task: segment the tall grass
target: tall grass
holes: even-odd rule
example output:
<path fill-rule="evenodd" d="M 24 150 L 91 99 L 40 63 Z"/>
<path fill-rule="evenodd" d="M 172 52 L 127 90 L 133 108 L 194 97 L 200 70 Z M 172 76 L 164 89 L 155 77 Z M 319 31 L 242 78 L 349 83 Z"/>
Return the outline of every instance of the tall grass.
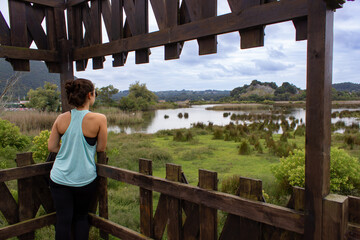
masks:
<path fill-rule="evenodd" d="M 133 112 L 125 112 L 117 108 L 113 107 L 101 107 L 95 109 L 94 112 L 98 112 L 106 115 L 108 123 L 108 124 L 119 125 L 126 125 L 139 124 L 143 122 L 144 121 L 142 112 L 141 111 Z"/>
<path fill-rule="evenodd" d="M 1 118 L 9 121 L 19 127 L 21 132 L 31 135 L 36 134 L 43 130 L 50 130 L 53 124 L 59 113 L 53 112 L 26 111 L 6 111 L 1 114 Z"/>

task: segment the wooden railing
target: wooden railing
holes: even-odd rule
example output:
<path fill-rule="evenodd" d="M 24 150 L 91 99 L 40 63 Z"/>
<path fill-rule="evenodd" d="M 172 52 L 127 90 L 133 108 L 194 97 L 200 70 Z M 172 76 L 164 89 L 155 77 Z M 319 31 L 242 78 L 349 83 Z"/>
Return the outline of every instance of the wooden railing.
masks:
<path fill-rule="evenodd" d="M 139 159 L 139 173 L 107 165 L 107 158 L 105 153 L 99 153 L 97 166 L 98 176 L 98 185 L 97 196 L 92 205 L 92 212 L 89 217 L 92 226 L 100 229 L 100 236 L 104 239 L 108 239 L 108 234 L 124 239 L 162 239 L 166 229 L 167 239 L 218 239 L 222 240 L 235 239 L 302 239 L 304 232 L 304 208 L 305 198 L 304 189 L 294 188 L 293 193 L 286 208 L 264 202 L 262 194 L 262 181 L 246 178 L 239 178 L 239 188 L 235 196 L 217 191 L 217 173 L 205 170 L 199 170 L 199 182 L 197 187 L 189 185 L 180 165 L 166 164 L 166 179 L 152 176 L 152 161 L 144 159 Z M 5 218 L 9 225 L 0 229 L 0 239 L 4 239 L 17 236 L 21 239 L 34 239 L 34 231 L 41 228 L 56 223 L 56 217 L 48 184 L 49 172 L 52 166 L 52 162 L 33 164 L 31 153 L 17 154 L 17 168 L 0 170 L 0 210 Z M 335 195 L 331 194 L 324 199 L 324 212 L 325 220 L 324 239 L 360 239 L 360 198 L 356 197 Z M 107 182 L 108 178 L 140 187 L 140 233 L 108 220 Z M 18 201 L 15 201 L 5 182 L 17 179 L 18 191 Z M 218 233 L 217 213 L 219 209 L 228 213 L 225 223 L 220 233 Z M 153 211 L 153 191 L 159 192 L 160 196 L 155 213 Z M 39 217 L 35 217 L 41 204 L 45 210 L 46 215 Z M 94 214 L 98 206 L 98 215 Z"/>

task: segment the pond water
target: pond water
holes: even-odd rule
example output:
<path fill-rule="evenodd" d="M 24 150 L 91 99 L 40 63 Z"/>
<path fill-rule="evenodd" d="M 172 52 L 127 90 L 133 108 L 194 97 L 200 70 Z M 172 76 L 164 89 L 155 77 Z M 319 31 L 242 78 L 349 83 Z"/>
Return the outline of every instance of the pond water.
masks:
<path fill-rule="evenodd" d="M 125 132 L 129 134 L 134 133 L 155 133 L 160 130 L 172 129 L 189 128 L 195 123 L 201 122 L 207 125 L 210 121 L 215 125 L 219 125 L 223 126 L 228 124 L 231 122 L 235 123 L 236 121 L 232 121 L 230 118 L 231 114 L 261 114 L 265 113 L 270 114 L 272 110 L 261 109 L 231 110 L 207 110 L 206 108 L 214 106 L 215 105 L 194 105 L 189 108 L 167 109 L 156 110 L 144 113 L 145 120 L 143 124 L 128 127 L 124 126 L 109 126 L 108 130 L 115 132 Z M 292 116 L 305 122 L 305 110 L 302 108 L 292 108 L 284 115 L 288 118 Z M 338 121 L 344 121 L 347 126 L 355 122 L 359 123 L 358 119 L 351 118 L 333 118 L 332 121 L 334 123 Z M 188 114 L 188 118 L 183 117 L 179 119 L 178 114 Z M 357 109 L 335 109 L 332 111 L 353 110 L 359 110 Z M 230 113 L 230 116 L 224 117 L 224 113 Z M 165 114 L 168 118 L 164 118 Z M 243 121 L 238 121 L 240 124 Z"/>

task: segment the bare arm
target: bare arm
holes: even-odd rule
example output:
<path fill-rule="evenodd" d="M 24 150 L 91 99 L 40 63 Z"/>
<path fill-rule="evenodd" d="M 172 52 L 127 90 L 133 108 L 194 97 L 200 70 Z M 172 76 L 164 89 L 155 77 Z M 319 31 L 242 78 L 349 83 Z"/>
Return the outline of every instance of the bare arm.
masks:
<path fill-rule="evenodd" d="M 105 115 L 101 114 L 99 114 L 99 130 L 97 140 L 97 147 L 96 151 L 98 152 L 102 152 L 105 151 L 107 143 L 107 120 Z"/>
<path fill-rule="evenodd" d="M 58 118 L 57 118 L 53 125 L 50 136 L 48 142 L 48 150 L 51 152 L 58 152 L 60 148 L 60 134 L 59 134 L 57 125 L 58 123 Z"/>

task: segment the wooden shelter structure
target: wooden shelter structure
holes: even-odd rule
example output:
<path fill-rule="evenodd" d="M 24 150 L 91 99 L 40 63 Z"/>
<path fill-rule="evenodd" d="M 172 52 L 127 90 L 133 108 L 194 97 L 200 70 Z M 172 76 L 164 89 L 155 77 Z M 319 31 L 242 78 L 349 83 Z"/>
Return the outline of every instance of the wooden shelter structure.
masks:
<path fill-rule="evenodd" d="M 330 177 L 330 154 L 331 132 L 330 128 L 333 38 L 333 30 L 334 0 L 227 0 L 232 12 L 217 17 L 217 0 L 30 0 L 8 0 L 10 21 L 8 25 L 0 11 L 0 57 L 8 59 L 15 71 L 29 71 L 29 60 L 45 61 L 50 73 L 60 73 L 63 111 L 69 110 L 64 94 L 64 82 L 74 78 L 73 62 L 78 72 L 87 69 L 88 59 L 92 59 L 93 69 L 103 69 L 104 56 L 112 55 L 114 67 L 125 65 L 128 52 L 135 51 L 135 59 L 137 64 L 149 62 L 150 47 L 164 46 L 164 60 L 179 59 L 184 41 L 197 39 L 199 47 L 199 55 L 217 53 L 217 35 L 238 31 L 240 35 L 240 45 L 241 49 L 264 46 L 264 28 L 268 25 L 292 20 L 296 30 L 296 40 L 307 40 L 307 81 L 306 118 L 306 185 L 304 195 L 304 206 L 298 211 L 246 199 L 246 196 L 229 196 L 208 189 L 216 189 L 216 173 L 201 172 L 199 187 L 191 187 L 177 182 L 181 182 L 181 168 L 169 164 L 166 181 L 151 176 L 151 168 L 147 161 L 140 163 L 141 174 L 104 165 L 105 157 L 99 157 L 104 161 L 98 164 L 98 174 L 101 179 L 100 218 L 95 215 L 91 215 L 93 225 L 108 233 L 128 239 L 139 239 L 158 238 L 168 222 L 168 239 L 216 239 L 216 209 L 221 209 L 242 218 L 294 232 L 297 236 L 289 235 L 286 239 L 359 239 L 360 234 L 359 221 L 359 199 L 340 196 L 329 195 Z M 32 192 L 23 188 L 34 181 L 38 183 L 36 187 L 43 185 L 40 175 L 48 174 L 52 163 L 36 164 L 31 166 L 31 155 L 18 155 L 19 168 L 0 171 L 0 209 L 11 225 L 0 230 L 0 238 L 19 235 L 54 222 L 54 215 L 50 214 L 44 217 L 21 222 L 34 216 L 33 205 L 29 205 Z M 108 177 L 140 187 L 141 203 L 141 235 L 114 224 L 102 218 L 107 218 L 106 181 Z M 165 201 L 168 212 L 168 218 L 161 218 L 152 212 L 152 191 L 157 191 L 167 196 Z M 19 203 L 14 202 L 3 182 L 19 178 Z M 181 223 L 181 207 L 188 217 L 197 205 L 200 219 L 197 223 Z M 148 24 L 149 3 L 151 5 L 160 31 L 149 33 Z M 48 212 L 54 210 L 48 199 L 42 199 L 40 195 L 34 201 L 36 206 L 43 204 Z M 102 43 L 102 19 L 110 42 Z M 248 238 L 240 238 L 236 235 L 230 234 L 222 239 L 260 239 L 255 236 Z M 183 201 L 192 202 L 192 205 L 182 206 Z M 34 41 L 38 49 L 29 49 Z M 46 31 L 42 26 L 42 21 L 46 21 Z M 191 231 L 201 232 L 191 235 Z M 244 224 L 245 228 L 254 225 Z M 240 236 L 245 233 L 240 229 Z M 43 192 L 43 197 L 49 196 Z M 191 227 L 200 225 L 197 229 Z"/>

